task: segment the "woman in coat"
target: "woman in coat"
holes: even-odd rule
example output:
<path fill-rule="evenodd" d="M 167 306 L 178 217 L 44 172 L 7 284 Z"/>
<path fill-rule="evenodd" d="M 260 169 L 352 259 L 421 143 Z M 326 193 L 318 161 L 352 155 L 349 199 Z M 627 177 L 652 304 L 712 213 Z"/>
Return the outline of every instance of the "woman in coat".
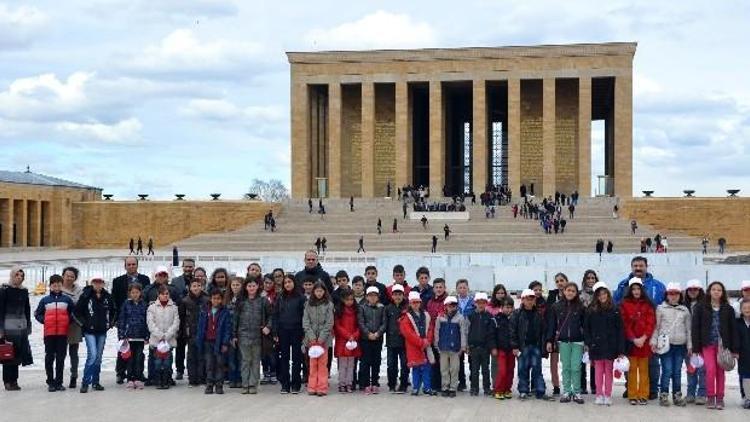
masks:
<path fill-rule="evenodd" d="M 0 287 L 0 340 L 14 344 L 15 358 L 9 361 L 3 362 L 3 380 L 6 391 L 17 391 L 21 389 L 18 384 L 18 365 L 25 366 L 34 364 L 28 337 L 31 333 L 31 315 L 28 290 L 22 286 L 26 274 L 19 267 L 14 267 L 10 272 L 10 282 Z"/>
<path fill-rule="evenodd" d="M 720 410 L 724 408 L 725 371 L 719 366 L 718 361 L 719 346 L 729 349 L 736 359 L 739 342 L 733 308 L 729 305 L 726 290 L 723 284 L 717 280 L 708 285 L 707 292 L 704 302 L 695 306 L 692 317 L 692 339 L 693 353 L 702 355 L 704 362 L 707 399 L 707 408 Z"/>
<path fill-rule="evenodd" d="M 92 285 L 85 287 L 76 306 L 76 316 L 81 325 L 86 344 L 87 356 L 80 392 L 87 393 L 90 384 L 95 391 L 104 390 L 99 381 L 103 351 L 108 330 L 115 325 L 115 307 L 110 294 L 104 287 L 104 281 L 102 276 L 96 275 L 90 281 Z"/>

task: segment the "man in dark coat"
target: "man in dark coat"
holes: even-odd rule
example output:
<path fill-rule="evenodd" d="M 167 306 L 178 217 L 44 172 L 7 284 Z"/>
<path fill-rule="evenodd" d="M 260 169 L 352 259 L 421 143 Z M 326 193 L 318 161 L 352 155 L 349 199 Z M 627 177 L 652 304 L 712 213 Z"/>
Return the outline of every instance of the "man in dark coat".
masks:
<path fill-rule="evenodd" d="M 330 294 L 333 290 L 333 285 L 330 276 L 321 266 L 318 261 L 318 254 L 313 250 L 309 250 L 305 253 L 304 262 L 305 260 L 304 268 L 295 274 L 295 283 L 298 289 L 302 290 L 304 280 L 309 277 L 311 277 L 323 283 Z"/>

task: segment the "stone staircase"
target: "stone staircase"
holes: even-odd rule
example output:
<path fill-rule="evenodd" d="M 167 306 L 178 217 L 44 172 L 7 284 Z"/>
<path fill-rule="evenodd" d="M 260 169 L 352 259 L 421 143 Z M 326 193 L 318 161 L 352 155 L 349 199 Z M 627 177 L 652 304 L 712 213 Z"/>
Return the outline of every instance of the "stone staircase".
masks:
<path fill-rule="evenodd" d="M 327 237 L 328 252 L 356 252 L 360 235 L 364 235 L 364 244 L 367 251 L 387 251 L 430 252 L 432 234 L 438 235 L 438 252 L 594 252 L 597 238 L 614 242 L 614 253 L 639 253 L 640 238 L 657 234 L 651 228 L 641 225 L 635 235 L 630 235 L 630 220 L 612 218 L 612 210 L 617 198 L 585 198 L 579 201 L 574 219 L 569 219 L 565 233 L 548 235 L 543 232 L 538 221 L 513 217 L 510 206 L 497 207 L 495 219 L 485 219 L 484 208 L 478 205 L 469 207 L 471 221 L 448 221 L 452 233 L 449 241 L 443 241 L 443 221 L 432 221 L 425 230 L 419 221 L 403 220 L 400 202 L 378 197 L 377 199 L 355 199 L 355 212 L 349 212 L 348 199 L 324 199 L 327 214 L 322 218 L 316 213 L 318 200 L 314 200 L 313 214 L 308 213 L 307 200 L 289 200 L 284 203 L 281 213 L 276 217 L 277 232 L 264 231 L 262 223 L 256 223 L 235 231 L 224 233 L 205 233 L 176 243 L 180 250 L 197 252 L 262 251 L 266 252 L 299 251 L 313 248 L 316 237 Z M 674 233 L 661 233 L 668 237 L 669 251 L 699 251 L 700 239 Z M 382 219 L 383 235 L 377 235 L 376 225 L 378 217 Z M 391 232 L 394 217 L 398 220 L 398 233 Z"/>

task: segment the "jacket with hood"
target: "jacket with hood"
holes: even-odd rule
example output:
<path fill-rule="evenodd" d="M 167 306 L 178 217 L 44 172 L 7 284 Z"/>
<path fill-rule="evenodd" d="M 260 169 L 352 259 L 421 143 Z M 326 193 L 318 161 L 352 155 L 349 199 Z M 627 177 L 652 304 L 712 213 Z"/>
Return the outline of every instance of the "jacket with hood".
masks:
<path fill-rule="evenodd" d="M 90 334 L 105 334 L 109 329 L 115 325 L 116 317 L 116 310 L 111 296 L 106 289 L 102 289 L 98 298 L 92 286 L 86 286 L 83 291 L 76 306 L 76 315 L 81 324 L 83 333 Z"/>
<path fill-rule="evenodd" d="M 623 329 L 623 322 L 619 311 L 615 306 L 613 308 L 596 312 L 590 309 L 586 314 L 584 325 L 584 331 L 585 343 L 588 348 L 590 360 L 613 360 L 625 353 L 625 343 Z"/>
<path fill-rule="evenodd" d="M 624 299 L 620 307 L 620 311 L 623 322 L 623 329 L 625 340 L 631 342 L 635 339 L 644 336 L 646 337 L 646 341 L 642 347 L 637 347 L 633 344 L 628 353 L 629 356 L 647 358 L 651 356 L 652 352 L 649 341 L 654 332 L 656 323 L 654 310 L 648 302 L 642 299 Z"/>
<path fill-rule="evenodd" d="M 321 346 L 331 347 L 333 340 L 333 326 L 334 320 L 333 309 L 333 305 L 330 301 L 314 304 L 309 300 L 305 306 L 303 317 L 304 341 L 304 345 L 309 348 L 311 345 L 320 343 Z"/>
<path fill-rule="evenodd" d="M 149 336 L 147 321 L 147 305 L 144 300 L 134 301 L 129 299 L 121 306 L 117 324 L 118 332 L 118 338 L 121 339 L 147 340 Z"/>
<path fill-rule="evenodd" d="M 409 309 L 400 320 L 400 329 L 405 341 L 405 348 L 407 360 L 407 366 L 411 368 L 423 365 L 428 363 L 433 364 L 435 360 L 431 345 L 432 345 L 434 336 L 434 327 L 431 321 L 430 315 L 425 311 L 421 311 L 417 314 Z"/>
<path fill-rule="evenodd" d="M 334 356 L 338 358 L 345 357 L 361 357 L 362 353 L 360 344 L 359 344 L 361 336 L 358 321 L 358 307 L 355 303 L 350 306 L 341 305 L 341 310 L 339 314 L 334 316 L 334 325 L 335 343 Z M 344 346 L 351 339 L 357 342 L 357 347 L 351 351 Z"/>
<path fill-rule="evenodd" d="M 368 339 L 368 334 L 373 333 L 377 333 L 379 336 L 378 340 L 382 341 L 382 337 L 385 331 L 386 324 L 385 315 L 385 306 L 381 303 L 377 303 L 373 305 L 366 303 L 359 306 L 358 313 L 358 320 L 360 332 L 362 339 Z"/>
<path fill-rule="evenodd" d="M 69 325 L 73 320 L 74 305 L 71 299 L 60 292 L 58 293 L 51 293 L 43 298 L 39 303 L 34 314 L 36 320 L 40 323 L 44 325 L 44 337 L 53 336 L 67 336 Z"/>

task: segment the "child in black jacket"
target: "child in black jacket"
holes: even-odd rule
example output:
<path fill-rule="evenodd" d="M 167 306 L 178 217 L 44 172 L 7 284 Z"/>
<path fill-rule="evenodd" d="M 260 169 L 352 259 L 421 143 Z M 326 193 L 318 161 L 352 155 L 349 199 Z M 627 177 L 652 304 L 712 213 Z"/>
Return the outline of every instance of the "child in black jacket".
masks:
<path fill-rule="evenodd" d="M 491 395 L 489 368 L 489 358 L 494 344 L 495 330 L 495 323 L 494 319 L 486 309 L 488 298 L 486 293 L 479 292 L 475 294 L 474 300 L 476 307 L 475 311 L 468 317 L 469 322 L 468 341 L 468 351 L 470 358 L 470 395 L 474 396 L 478 396 L 479 392 L 479 372 L 482 371 L 483 391 L 485 396 Z"/>
<path fill-rule="evenodd" d="M 514 308 L 513 298 L 505 297 L 498 302 L 502 311 L 495 316 L 495 332 L 493 343 L 492 355 L 497 361 L 497 372 L 495 376 L 495 383 L 494 388 L 495 394 L 495 398 L 500 400 L 512 398 L 511 390 L 513 383 L 513 375 L 515 367 L 515 357 L 513 353 L 513 348 L 511 344 L 511 336 L 510 317 Z"/>

